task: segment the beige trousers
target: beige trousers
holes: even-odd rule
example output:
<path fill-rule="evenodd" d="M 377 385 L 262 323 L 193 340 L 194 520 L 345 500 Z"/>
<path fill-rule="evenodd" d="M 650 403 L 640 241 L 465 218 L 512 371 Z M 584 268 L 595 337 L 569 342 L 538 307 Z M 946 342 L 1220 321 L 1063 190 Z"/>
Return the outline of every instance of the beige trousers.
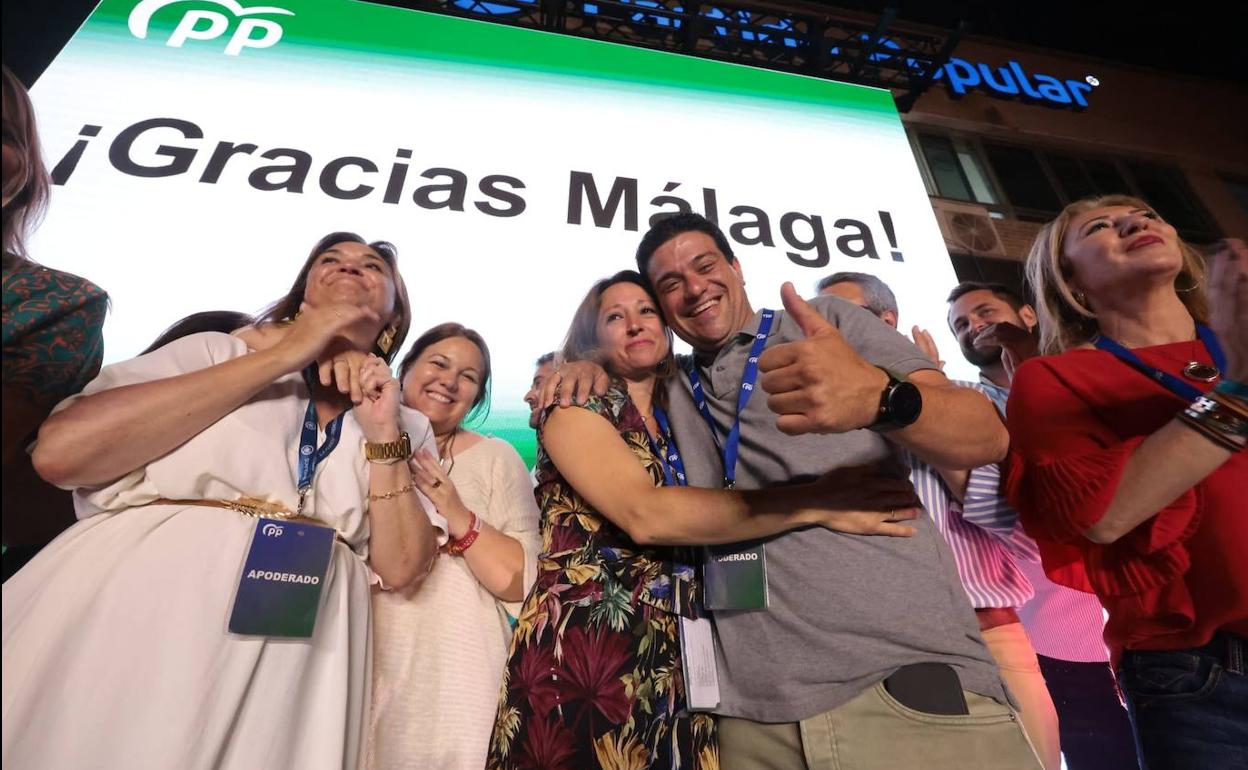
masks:
<path fill-rule="evenodd" d="M 986 697 L 965 691 L 970 715 L 932 715 L 916 711 L 897 702 L 879 683 L 838 708 L 795 723 L 770 724 L 722 716 L 719 721 L 720 758 L 722 770 L 909 770 L 1040 770 L 1041 765 L 1013 710 Z"/>

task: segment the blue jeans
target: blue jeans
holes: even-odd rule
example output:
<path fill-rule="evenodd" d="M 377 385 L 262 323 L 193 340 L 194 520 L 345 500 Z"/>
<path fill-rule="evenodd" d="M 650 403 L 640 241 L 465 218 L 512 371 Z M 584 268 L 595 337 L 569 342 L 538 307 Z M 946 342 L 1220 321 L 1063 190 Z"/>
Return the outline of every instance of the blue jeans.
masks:
<path fill-rule="evenodd" d="M 1072 662 L 1036 655 L 1058 714 L 1061 750 L 1069 770 L 1139 770 L 1136 744 L 1128 713 L 1120 701 L 1113 670 L 1108 662 Z"/>
<path fill-rule="evenodd" d="M 1248 656 L 1248 639 L 1220 631 L 1209 644 L 1199 648 L 1154 652 L 1126 651 L 1120 664 L 1119 679 L 1127 699 L 1140 752 L 1141 766 L 1147 770 L 1241 770 L 1248 767 L 1248 679 L 1245 675 L 1245 660 Z"/>

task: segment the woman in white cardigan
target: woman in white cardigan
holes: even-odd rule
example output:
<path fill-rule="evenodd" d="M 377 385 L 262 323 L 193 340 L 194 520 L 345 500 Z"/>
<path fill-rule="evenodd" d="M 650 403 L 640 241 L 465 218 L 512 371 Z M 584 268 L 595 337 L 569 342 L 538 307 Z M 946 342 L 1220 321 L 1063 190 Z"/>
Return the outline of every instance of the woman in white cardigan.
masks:
<path fill-rule="evenodd" d="M 483 768 L 510 640 L 510 619 L 536 578 L 537 553 L 540 549 L 539 514 L 526 466 L 507 442 L 463 429 L 465 420 L 489 407 L 490 351 L 477 332 L 449 322 L 421 334 L 401 364 L 404 402 L 430 418 L 439 454 L 419 453 L 411 460 L 415 483 L 447 520 L 450 539 L 418 593 L 407 597 L 400 592 L 374 594 L 374 697 L 367 766 L 372 770 L 435 768 L 442 770 L 479 770 Z"/>

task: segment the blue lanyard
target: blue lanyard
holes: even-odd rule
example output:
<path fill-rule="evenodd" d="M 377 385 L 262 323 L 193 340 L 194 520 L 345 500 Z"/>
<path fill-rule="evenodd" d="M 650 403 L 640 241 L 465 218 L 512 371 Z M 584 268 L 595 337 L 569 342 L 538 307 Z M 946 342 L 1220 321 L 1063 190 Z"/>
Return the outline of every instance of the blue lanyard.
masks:
<path fill-rule="evenodd" d="M 686 372 L 690 381 L 692 393 L 696 406 L 711 430 L 712 436 L 721 452 L 724 470 L 723 485 L 725 489 L 735 488 L 736 471 L 741 427 L 741 417 L 754 391 L 758 373 L 758 360 L 765 346 L 775 315 L 774 310 L 764 309 L 744 370 L 739 392 L 734 423 L 725 440 L 721 445 L 718 435 L 718 427 L 710 412 L 695 363 L 690 359 Z"/>
<path fill-rule="evenodd" d="M 317 449 L 316 445 L 318 424 L 318 417 L 313 394 L 313 379 L 315 375 L 315 364 L 304 370 L 303 375 L 309 390 L 309 401 L 302 426 L 298 462 L 298 478 L 297 483 L 299 494 L 297 515 L 302 515 L 307 494 L 311 490 L 316 468 L 337 446 L 340 438 L 342 422 L 346 415 L 345 411 L 333 419 L 326 427 L 326 435 L 324 443 Z"/>
<path fill-rule="evenodd" d="M 652 437 L 649 438 L 652 451 L 659 460 L 664 476 L 666 486 L 687 486 L 687 480 L 684 465 L 670 428 L 670 423 L 664 410 L 656 404 L 653 408 L 654 416 L 660 431 L 666 441 L 667 453 L 661 452 L 659 447 Z"/>
<path fill-rule="evenodd" d="M 1108 352 L 1165 387 L 1177 396 L 1188 401 L 1193 401 L 1202 396 L 1203 391 L 1173 375 L 1144 363 L 1134 352 L 1112 339 L 1099 334 L 1093 341 L 1096 348 Z M 1205 346 L 1219 372 L 1226 372 L 1226 357 L 1213 331 L 1203 324 L 1196 324 L 1197 335 Z"/>

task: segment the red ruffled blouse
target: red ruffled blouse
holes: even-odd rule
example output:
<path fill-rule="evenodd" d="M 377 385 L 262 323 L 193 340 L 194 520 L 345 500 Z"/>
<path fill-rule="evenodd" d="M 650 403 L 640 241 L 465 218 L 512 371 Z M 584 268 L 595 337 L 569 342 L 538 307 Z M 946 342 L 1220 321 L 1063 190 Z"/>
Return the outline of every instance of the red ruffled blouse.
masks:
<path fill-rule="evenodd" d="M 1248 637 L 1248 451 L 1239 451 L 1213 473 L 1115 543 L 1100 546 L 1082 535 L 1103 516 L 1118 486 L 1126 461 L 1137 446 L 1184 408 L 1187 402 L 1109 353 L 1098 350 L 1072 350 L 1063 354 L 1032 359 L 1018 369 L 1012 385 L 1007 418 L 1012 445 L 1006 471 L 1006 495 L 1019 512 L 1026 531 L 1038 541 L 1047 574 L 1057 583 L 1097 594 L 1110 615 L 1104 637 L 1117 660 L 1123 649 L 1170 650 L 1205 645 L 1219 628 Z M 1139 348 L 1134 351 L 1147 365 L 1178 375 L 1190 361 L 1212 362 L 1202 343 L 1194 341 Z M 1207 391 L 1212 384 L 1192 383 Z"/>

